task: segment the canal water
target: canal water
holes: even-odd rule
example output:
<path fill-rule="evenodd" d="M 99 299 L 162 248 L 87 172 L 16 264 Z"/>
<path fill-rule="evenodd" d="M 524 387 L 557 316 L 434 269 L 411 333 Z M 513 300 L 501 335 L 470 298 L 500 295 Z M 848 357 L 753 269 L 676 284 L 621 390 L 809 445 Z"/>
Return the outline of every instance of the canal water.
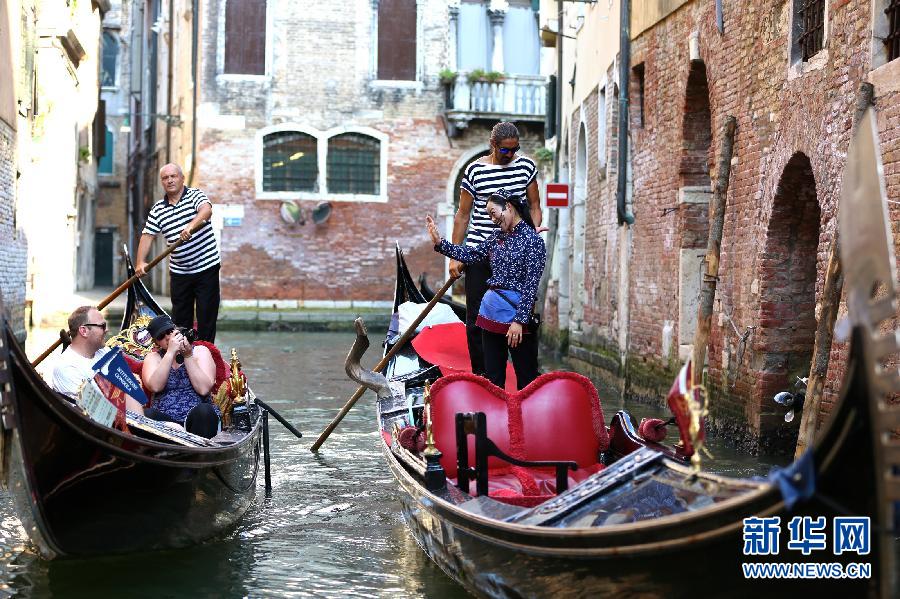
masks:
<path fill-rule="evenodd" d="M 222 332 L 216 340 L 225 353 L 236 347 L 253 390 L 304 433 L 304 439 L 297 440 L 270 418 L 273 480 L 273 497 L 264 499 L 261 472 L 256 502 L 237 527 L 222 538 L 189 549 L 104 559 L 44 561 L 31 550 L 8 496 L 0 491 L 0 595 L 39 597 L 349 597 L 463 597 L 468 596 L 423 555 L 401 521 L 396 484 L 384 465 L 375 431 L 373 396 L 365 394 L 315 456 L 307 449 L 357 387 L 343 374 L 343 361 L 354 337 L 349 333 L 278 333 Z M 705 463 L 709 470 L 736 476 L 764 474 L 774 465 L 769 460 L 738 455 L 715 438 L 710 447 L 716 459 Z M 636 416 L 666 416 L 657 408 L 627 405 Z M 604 411 L 607 421 L 622 403 L 604 399 Z M 28 355 L 36 355 L 46 334 L 36 334 Z M 377 341 L 363 362 L 372 365 L 377 361 Z"/>

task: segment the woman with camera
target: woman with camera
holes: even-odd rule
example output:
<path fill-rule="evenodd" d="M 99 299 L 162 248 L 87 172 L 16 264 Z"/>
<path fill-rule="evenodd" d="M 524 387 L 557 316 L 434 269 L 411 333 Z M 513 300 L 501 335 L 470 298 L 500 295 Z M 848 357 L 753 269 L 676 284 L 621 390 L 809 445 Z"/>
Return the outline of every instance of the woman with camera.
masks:
<path fill-rule="evenodd" d="M 201 345 L 194 346 L 168 316 L 159 315 L 146 326 L 158 349 L 145 357 L 141 374 L 143 384 L 154 396 L 154 407 L 145 410 L 145 415 L 151 418 L 179 423 L 189 432 L 207 438 L 215 436 L 219 428 L 219 410 L 210 399 L 215 380 L 215 366 L 210 350 Z"/>
<path fill-rule="evenodd" d="M 486 213 L 498 228 L 475 247 L 454 244 L 442 239 L 432 218 L 426 216 L 426 225 L 436 251 L 464 264 L 469 264 L 489 261 L 492 273 L 487 282 L 489 289 L 484 295 L 475 324 L 481 328 L 486 375 L 491 382 L 501 388 L 505 386 L 507 356 L 511 355 L 519 389 L 523 388 L 538 376 L 538 343 L 536 331 L 529 329 L 534 319 L 533 312 L 539 283 L 546 260 L 545 243 L 535 230 L 526 199 L 515 195 L 503 188 L 489 196 L 486 205 Z"/>

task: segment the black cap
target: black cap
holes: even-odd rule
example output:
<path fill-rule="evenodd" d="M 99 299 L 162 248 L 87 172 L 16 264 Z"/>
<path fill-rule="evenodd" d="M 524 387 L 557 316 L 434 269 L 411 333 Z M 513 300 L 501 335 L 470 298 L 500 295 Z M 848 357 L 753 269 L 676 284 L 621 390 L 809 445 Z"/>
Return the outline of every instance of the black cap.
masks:
<path fill-rule="evenodd" d="M 169 316 L 165 315 L 159 315 L 152 319 L 146 327 L 152 338 L 157 341 L 166 335 L 170 331 L 176 328 L 175 325 Z"/>

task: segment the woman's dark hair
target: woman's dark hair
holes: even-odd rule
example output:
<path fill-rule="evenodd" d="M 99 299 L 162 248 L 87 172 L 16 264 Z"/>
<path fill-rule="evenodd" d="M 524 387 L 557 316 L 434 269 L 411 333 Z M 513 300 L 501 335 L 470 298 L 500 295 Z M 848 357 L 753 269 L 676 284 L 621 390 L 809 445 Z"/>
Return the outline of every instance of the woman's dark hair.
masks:
<path fill-rule="evenodd" d="M 502 121 L 498 123 L 491 129 L 490 140 L 494 145 L 499 145 L 500 142 L 506 139 L 519 139 L 520 136 L 517 127 L 511 122 Z"/>
<path fill-rule="evenodd" d="M 496 204 L 501 210 L 505 209 L 508 204 L 514 208 L 522 220 L 528 224 L 532 229 L 536 229 L 535 225 L 531 216 L 529 207 L 527 202 L 525 196 L 517 196 L 505 189 L 501 189 L 491 194 L 487 201 Z"/>

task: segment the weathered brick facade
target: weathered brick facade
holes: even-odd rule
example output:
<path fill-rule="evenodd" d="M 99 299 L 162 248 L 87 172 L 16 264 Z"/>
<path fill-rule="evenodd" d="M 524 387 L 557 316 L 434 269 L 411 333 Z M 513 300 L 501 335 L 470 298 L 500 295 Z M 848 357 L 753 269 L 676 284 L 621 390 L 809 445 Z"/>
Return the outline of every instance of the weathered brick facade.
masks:
<path fill-rule="evenodd" d="M 795 375 L 807 375 L 816 325 L 815 302 L 821 293 L 859 85 L 866 80 L 875 82 L 875 103 L 888 198 L 900 197 L 900 69 L 896 63 L 871 65 L 872 17 L 879 9 L 863 2 L 839 2 L 828 5 L 826 47 L 803 66 L 789 63 L 791 3 L 753 2 L 724 5 L 724 34 L 716 29 L 714 3 L 689 2 L 637 37 L 632 44 L 632 67 L 643 65 L 643 99 L 639 95 L 634 69 L 630 94 L 634 216 L 629 253 L 627 350 L 624 371 L 627 393 L 660 399 L 668 388 L 679 362 L 679 268 L 684 251 L 706 247 L 706 203 L 683 201 L 709 189 L 717 175 L 722 123 L 727 115 L 735 115 L 737 124 L 709 356 L 712 426 L 753 447 L 756 443 L 790 446 L 797 427 L 785 425 L 770 398 L 778 391 L 790 388 Z M 615 235 L 615 174 L 603 180 L 588 159 L 585 243 L 585 324 L 581 340 L 573 339 L 571 355 L 600 365 L 603 348 L 616 347 L 615 299 L 604 299 L 602 277 L 612 289 L 621 234 Z M 846 344 L 834 343 L 822 411 L 827 413 L 834 401 L 846 356 Z M 570 165 L 577 163 L 579 115 L 596 115 L 596 93 L 572 114 L 568 153 Z M 588 157 L 595 157 L 596 121 L 586 120 Z M 691 61 L 689 39 L 697 33 L 699 54 Z M 891 214 L 895 230 L 900 214 L 891 203 Z"/>
<path fill-rule="evenodd" d="M 22 341 L 25 337 L 25 288 L 27 265 L 27 246 L 25 236 L 16 224 L 16 155 L 15 132 L 4 122 L 0 120 L 0 239 L 3 249 L 0 253 L 0 291 L 15 335 Z"/>
<path fill-rule="evenodd" d="M 443 278 L 444 259 L 433 251 L 424 226 L 425 214 L 437 215 L 445 227 L 453 210 L 453 190 L 466 159 L 487 148 L 489 132 L 497 118 L 472 121 L 457 137 L 450 138 L 443 118 L 444 92 L 437 75 L 448 62 L 448 3 L 444 0 L 423 0 L 418 3 L 417 80 L 413 82 L 376 82 L 372 68 L 374 3 L 365 0 L 337 3 L 314 2 L 270 4 L 272 29 L 267 36 L 271 58 L 266 76 L 250 77 L 221 74 L 223 39 L 218 33 L 224 18 L 224 2 L 208 2 L 202 25 L 203 61 L 196 184 L 205 190 L 214 203 L 244 206 L 242 224 L 221 229 L 223 300 L 298 300 L 305 303 L 391 301 L 394 283 L 393 247 L 399 241 L 414 273 L 427 271 L 432 281 Z M 327 132 L 339 127 L 387 136 L 386 201 L 354 201 L 336 194 L 324 194 L 314 199 L 295 198 L 261 199 L 259 193 L 261 130 L 281 125 Z M 288 224 L 279 217 L 282 199 L 295 199 L 307 215 L 306 224 Z M 520 125 L 526 154 L 543 143 L 543 123 Z M 321 201 L 330 201 L 334 210 L 325 224 L 313 224 L 308 212 Z"/>

